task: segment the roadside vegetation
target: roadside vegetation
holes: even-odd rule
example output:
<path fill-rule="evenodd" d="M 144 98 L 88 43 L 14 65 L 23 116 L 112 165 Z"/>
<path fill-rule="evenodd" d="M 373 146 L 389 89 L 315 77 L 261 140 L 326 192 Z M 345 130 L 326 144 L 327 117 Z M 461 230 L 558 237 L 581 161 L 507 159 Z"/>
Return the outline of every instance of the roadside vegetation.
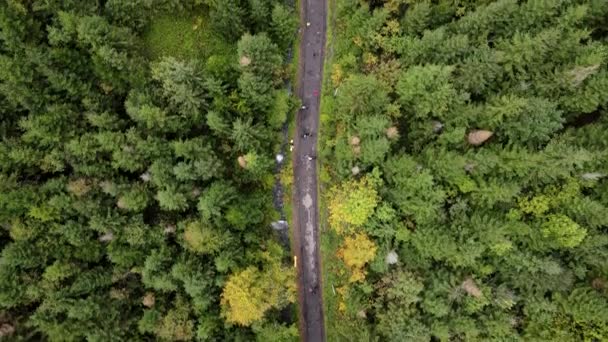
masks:
<path fill-rule="evenodd" d="M 274 154 L 278 149 L 280 128 L 294 102 L 284 91 L 282 82 L 291 72 L 283 60 L 297 29 L 296 13 L 278 0 L 195 0 L 21 1 L 10 0 L 0 4 L 0 340 L 91 341 L 137 341 L 141 340 L 184 341 L 294 341 L 299 337 L 290 304 L 295 301 L 295 275 L 269 224 L 277 215 L 272 205 Z"/>
<path fill-rule="evenodd" d="M 328 178 L 323 200 L 328 210 L 328 229 L 323 238 L 325 295 L 328 341 L 600 341 L 608 339 L 608 133 L 608 7 L 603 0 L 518 1 L 388 0 L 380 1 L 334 0 L 335 26 L 322 101 L 322 167 Z"/>

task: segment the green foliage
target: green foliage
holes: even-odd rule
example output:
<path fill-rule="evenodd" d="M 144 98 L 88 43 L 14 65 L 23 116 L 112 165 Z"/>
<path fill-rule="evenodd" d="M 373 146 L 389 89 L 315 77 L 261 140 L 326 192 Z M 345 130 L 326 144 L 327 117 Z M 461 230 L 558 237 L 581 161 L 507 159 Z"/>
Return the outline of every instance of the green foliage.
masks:
<path fill-rule="evenodd" d="M 218 222 L 221 218 L 222 214 L 221 210 L 227 206 L 236 196 L 236 189 L 230 185 L 224 182 L 215 182 L 206 189 L 200 199 L 197 207 L 203 220 Z"/>
<path fill-rule="evenodd" d="M 295 14 L 275 0 L 261 1 L 168 0 L 100 1 L 7 1 L 0 6 L 0 339 L 15 341 L 155 341 L 248 341 L 266 337 L 274 331 L 258 327 L 280 327 L 275 336 L 285 341 L 297 334 L 292 318 L 269 313 L 255 328 L 228 324 L 221 310 L 222 294 L 229 275 L 248 268 L 263 269 L 268 277 L 263 296 L 279 287 L 293 289 L 293 274 L 280 264 L 274 245 L 269 219 L 274 216 L 268 179 L 272 179 L 272 156 L 278 141 L 277 131 L 294 103 L 283 90 L 283 48 L 293 45 Z M 258 58 L 248 67 L 238 65 L 237 42 L 244 31 L 253 33 L 242 38 L 242 51 Z M 281 292 L 272 307 L 279 311 L 295 299 Z M 242 170 L 235 161 L 241 154 L 249 154 L 250 170 Z M 216 30 L 223 24 L 227 31 Z"/>
<path fill-rule="evenodd" d="M 336 111 L 336 118 L 348 122 L 350 118 L 379 113 L 384 113 L 389 103 L 388 95 L 384 85 L 375 78 L 371 76 L 353 75 L 340 87 L 335 105 Z"/>
<path fill-rule="evenodd" d="M 278 324 L 268 324 L 263 326 L 259 328 L 254 327 L 256 333 L 256 337 L 257 341 L 262 342 L 268 341 L 277 342 L 293 342 L 298 341 L 299 334 L 296 325 L 287 326 Z"/>
<path fill-rule="evenodd" d="M 450 83 L 451 75 L 453 68 L 445 66 L 433 65 L 427 65 L 423 67 L 417 66 L 410 68 L 402 75 L 396 88 L 402 108 L 410 115 L 418 119 L 426 118 L 430 116 L 436 118 L 443 119 L 448 112 L 453 109 L 461 97 Z"/>
<path fill-rule="evenodd" d="M 242 152 L 258 149 L 261 143 L 263 135 L 262 128 L 258 125 L 256 126 L 251 118 L 245 119 L 239 118 L 232 123 L 232 130 L 230 133 L 230 137 L 237 151 Z"/>
<path fill-rule="evenodd" d="M 230 237 L 227 233 L 219 231 L 211 227 L 204 225 L 199 222 L 192 222 L 185 225 L 183 238 L 187 248 L 197 253 L 204 254 L 214 254 L 230 243 L 229 239 Z"/>
<path fill-rule="evenodd" d="M 385 169 L 387 183 L 390 187 L 389 194 L 392 200 L 405 215 L 411 215 L 418 223 L 423 224 L 431 222 L 437 218 L 439 210 L 445 198 L 445 194 L 441 189 L 434 186 L 435 182 L 431 173 L 418 164 L 411 158 L 405 156 L 392 159 L 386 162 Z"/>
<path fill-rule="evenodd" d="M 238 0 L 228 0 L 224 1 L 214 0 L 204 0 L 210 7 L 209 17 L 211 18 L 211 23 L 216 32 L 222 32 L 225 37 L 231 41 L 235 41 L 247 30 L 245 22 L 246 22 L 246 10 L 244 5 Z"/>
<path fill-rule="evenodd" d="M 241 67 L 244 72 L 250 72 L 257 75 L 264 75 L 266 78 L 274 72 L 281 63 L 281 59 L 277 45 L 265 34 L 254 35 L 246 34 L 238 41 L 238 54 L 239 58 L 245 57 L 251 60 L 245 63 L 241 62 Z"/>
<path fill-rule="evenodd" d="M 136 212 L 141 211 L 147 206 L 149 199 L 146 190 L 140 187 L 134 187 L 126 190 L 119 198 L 117 204 L 119 208 L 127 210 Z"/>
<path fill-rule="evenodd" d="M 489 101 L 488 105 L 484 109 L 478 120 L 479 127 L 486 127 L 494 131 L 497 131 L 497 135 L 509 142 L 535 145 L 548 142 L 553 134 L 557 131 L 562 128 L 563 119 L 560 111 L 556 109 L 556 104 L 541 98 L 522 98 L 510 96 Z"/>
<path fill-rule="evenodd" d="M 277 72 L 282 60 L 278 47 L 265 33 L 254 35 L 246 34 L 241 37 L 238 43 L 238 53 L 241 72 L 238 82 L 240 92 L 247 106 L 244 111 L 247 112 L 253 112 L 257 111 L 266 112 L 272 103 L 272 88 L 277 79 Z"/>
<path fill-rule="evenodd" d="M 575 247 L 580 244 L 587 234 L 585 229 L 581 227 L 575 222 L 568 217 L 563 215 L 550 215 L 547 220 L 547 221 L 542 224 L 541 230 L 544 236 L 556 241 L 557 246 L 569 248 Z"/>
<path fill-rule="evenodd" d="M 190 341 L 194 336 L 194 322 L 189 319 L 189 311 L 185 303 L 182 303 L 178 300 L 176 304 L 176 308 L 169 310 L 166 315 L 161 319 L 160 323 L 155 332 L 158 337 L 164 340 L 181 341 Z"/>
<path fill-rule="evenodd" d="M 203 92 L 203 81 L 201 76 L 192 65 L 181 62 L 173 58 L 164 58 L 159 62 L 152 65 L 152 76 L 154 80 L 160 83 L 162 91 L 168 102 L 176 111 L 182 113 L 189 119 L 193 121 L 197 121 L 201 119 L 196 117 L 205 104 Z"/>
<path fill-rule="evenodd" d="M 297 29 L 298 21 L 292 10 L 287 8 L 282 3 L 276 3 L 272 9 L 270 31 L 273 39 L 281 50 L 284 50 L 290 47 L 292 37 L 297 34 Z"/>
<path fill-rule="evenodd" d="M 188 202 L 186 196 L 172 188 L 168 188 L 164 190 L 159 190 L 155 197 L 158 202 L 159 206 L 164 210 L 171 211 L 185 211 L 188 207 Z"/>
<path fill-rule="evenodd" d="M 329 218 L 332 228 L 339 232 L 352 230 L 354 225 L 355 228 L 364 225 L 372 214 L 379 200 L 379 197 L 371 182 L 365 178 L 357 181 L 350 181 L 341 185 L 339 188 L 335 188 L 331 191 L 329 207 L 330 214 Z"/>
<path fill-rule="evenodd" d="M 359 228 L 377 248 L 376 258 L 359 269 L 366 279 L 353 285 L 346 270 L 335 265 L 346 237 L 336 237 L 329 251 L 325 245 L 326 273 L 329 326 L 334 340 L 439 341 L 597 341 L 606 339 L 606 260 L 608 243 L 606 214 L 607 126 L 605 109 L 608 102 L 606 62 L 606 6 L 598 1 L 475 0 L 453 1 L 401 0 L 371 1 L 337 0 L 333 10 L 331 56 L 322 102 L 325 167 L 331 178 L 325 186 L 339 188 L 376 174 L 374 211 Z M 340 192 L 330 192 L 328 222 L 334 227 L 334 211 L 349 202 Z M 342 221 L 363 216 L 366 210 L 351 210 Z M 484 130 L 492 137 L 480 142 L 478 130 Z"/>
<path fill-rule="evenodd" d="M 271 158 L 263 155 L 260 155 L 254 152 L 248 152 L 244 157 L 247 164 L 245 168 L 254 178 L 258 179 L 262 179 L 266 175 L 271 174 L 271 169 L 273 162 Z"/>
<path fill-rule="evenodd" d="M 283 91 L 279 91 L 276 95 L 272 107 L 269 112 L 268 118 L 268 122 L 271 127 L 275 129 L 280 129 L 287 119 L 289 113 L 294 107 L 290 102 L 290 98 L 287 92 Z"/>

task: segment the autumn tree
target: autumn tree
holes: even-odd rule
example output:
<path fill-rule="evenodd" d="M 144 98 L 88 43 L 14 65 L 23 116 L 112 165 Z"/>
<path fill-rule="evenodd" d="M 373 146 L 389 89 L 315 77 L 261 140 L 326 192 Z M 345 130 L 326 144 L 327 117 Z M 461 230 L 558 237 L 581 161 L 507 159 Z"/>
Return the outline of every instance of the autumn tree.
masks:
<path fill-rule="evenodd" d="M 353 236 L 346 236 L 342 247 L 337 252 L 339 256 L 350 269 L 351 275 L 349 281 L 354 282 L 363 280 L 365 277 L 365 273 L 364 269 L 365 265 L 375 257 L 377 247 L 365 234 L 357 233 Z"/>
<path fill-rule="evenodd" d="M 291 269 L 287 269 L 279 264 L 278 259 L 270 263 L 267 268 L 261 270 L 253 266 L 251 266 L 234 274 L 229 277 L 223 289 L 221 302 L 223 314 L 229 322 L 244 326 L 248 326 L 263 319 L 265 312 L 272 308 L 281 308 L 291 302 L 295 302 L 295 290 L 294 275 Z"/>
<path fill-rule="evenodd" d="M 353 180 L 346 182 L 339 187 L 333 188 L 329 204 L 330 216 L 329 218 L 332 228 L 338 232 L 351 231 L 356 227 L 364 225 L 373 212 L 377 204 L 380 199 L 372 181 L 366 177 L 359 180 Z"/>

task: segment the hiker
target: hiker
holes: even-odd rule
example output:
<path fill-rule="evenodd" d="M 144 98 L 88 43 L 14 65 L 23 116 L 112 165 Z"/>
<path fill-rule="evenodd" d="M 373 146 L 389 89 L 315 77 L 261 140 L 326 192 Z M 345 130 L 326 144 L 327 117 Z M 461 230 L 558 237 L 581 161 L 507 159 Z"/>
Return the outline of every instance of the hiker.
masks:
<path fill-rule="evenodd" d="M 308 132 L 304 132 L 302 135 L 302 138 L 306 139 L 307 138 L 311 136 L 312 134 Z"/>
<path fill-rule="evenodd" d="M 312 161 L 312 160 L 316 159 L 316 156 L 306 155 L 306 157 L 308 161 Z"/>

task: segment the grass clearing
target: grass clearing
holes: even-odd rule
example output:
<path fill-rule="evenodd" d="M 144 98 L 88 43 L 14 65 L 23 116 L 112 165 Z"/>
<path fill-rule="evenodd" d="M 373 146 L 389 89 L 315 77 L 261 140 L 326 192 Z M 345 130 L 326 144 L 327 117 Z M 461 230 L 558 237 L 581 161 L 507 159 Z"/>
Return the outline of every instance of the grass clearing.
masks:
<path fill-rule="evenodd" d="M 156 60 L 162 57 L 169 56 L 184 60 L 191 59 L 198 59 L 205 60 L 213 55 L 225 55 L 230 53 L 235 47 L 228 43 L 213 32 L 209 24 L 209 19 L 206 12 L 199 11 L 192 14 L 179 13 L 158 17 L 153 20 L 147 30 L 144 36 L 144 40 L 146 47 L 149 60 Z"/>

